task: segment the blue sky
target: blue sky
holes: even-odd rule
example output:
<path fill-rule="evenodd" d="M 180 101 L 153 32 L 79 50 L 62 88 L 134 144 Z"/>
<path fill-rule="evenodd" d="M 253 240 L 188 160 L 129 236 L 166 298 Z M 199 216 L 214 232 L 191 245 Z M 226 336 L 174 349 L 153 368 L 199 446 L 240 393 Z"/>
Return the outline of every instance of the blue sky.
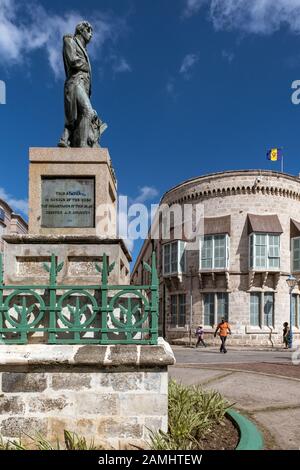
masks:
<path fill-rule="evenodd" d="M 291 104 L 292 82 L 300 78 L 300 0 L 128 0 L 42 1 L 0 0 L 0 79 L 6 83 L 7 103 L 0 106 L 1 163 L 0 182 L 0 197 L 5 197 L 16 209 L 25 211 L 28 187 L 28 147 L 55 147 L 63 127 L 63 75 L 61 55 L 61 38 L 64 33 L 72 32 L 78 20 L 87 19 L 95 26 L 95 38 L 89 49 L 93 68 L 93 105 L 109 126 L 103 137 L 102 146 L 109 148 L 119 183 L 119 193 L 139 201 L 156 202 L 166 190 L 188 178 L 215 171 L 254 168 L 280 170 L 280 164 L 267 161 L 265 155 L 268 148 L 279 145 L 284 148 L 286 172 L 297 175 L 300 171 L 300 107 Z"/>

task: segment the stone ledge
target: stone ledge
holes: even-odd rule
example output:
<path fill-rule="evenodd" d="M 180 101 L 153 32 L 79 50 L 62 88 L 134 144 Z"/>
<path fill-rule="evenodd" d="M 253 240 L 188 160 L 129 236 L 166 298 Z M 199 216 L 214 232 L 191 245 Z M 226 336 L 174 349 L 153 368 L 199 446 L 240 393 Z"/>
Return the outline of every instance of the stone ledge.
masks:
<path fill-rule="evenodd" d="M 50 148 L 44 147 L 38 148 L 33 147 L 29 149 L 29 159 L 31 163 L 53 163 L 57 164 L 68 163 L 81 163 L 85 164 L 90 163 L 96 163 L 101 164 L 106 163 L 110 163 L 110 158 L 109 153 L 107 148 L 64 148 L 56 147 Z"/>
<path fill-rule="evenodd" d="M 81 345 L 50 345 L 42 344 L 20 345 L 0 345 L 0 370 L 2 366 L 34 366 L 61 367 L 80 366 L 84 367 L 93 366 L 99 368 L 106 369 L 113 368 L 114 370 L 128 367 L 145 368 L 164 368 L 175 363 L 175 358 L 171 347 L 160 337 L 157 345 Z"/>
<path fill-rule="evenodd" d="M 2 237 L 5 242 L 9 244 L 41 244 L 45 245 L 58 244 L 68 244 L 91 245 L 120 245 L 126 256 L 129 262 L 131 262 L 132 258 L 130 253 L 123 239 L 117 238 L 112 238 L 102 237 L 90 235 L 91 236 L 73 235 L 37 235 L 15 234 L 10 235 L 5 235 Z"/>

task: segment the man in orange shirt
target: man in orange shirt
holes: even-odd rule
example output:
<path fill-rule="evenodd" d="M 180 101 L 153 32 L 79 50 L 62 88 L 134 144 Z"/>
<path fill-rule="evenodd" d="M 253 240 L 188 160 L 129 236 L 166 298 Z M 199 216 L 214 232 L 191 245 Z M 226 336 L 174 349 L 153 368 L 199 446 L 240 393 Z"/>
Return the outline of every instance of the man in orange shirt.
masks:
<path fill-rule="evenodd" d="M 224 318 L 222 318 L 215 331 L 214 336 L 215 338 L 219 329 L 220 330 L 219 337 L 220 335 L 221 343 L 220 352 L 227 353 L 227 350 L 225 346 L 226 341 L 228 334 L 231 334 L 231 331 L 229 323 L 226 322 Z"/>

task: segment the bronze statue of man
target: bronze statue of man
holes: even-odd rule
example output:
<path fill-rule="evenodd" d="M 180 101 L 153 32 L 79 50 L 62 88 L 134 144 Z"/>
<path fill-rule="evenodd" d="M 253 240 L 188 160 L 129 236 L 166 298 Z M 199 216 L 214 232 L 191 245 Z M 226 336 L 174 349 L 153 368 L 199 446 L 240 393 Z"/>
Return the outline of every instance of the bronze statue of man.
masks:
<path fill-rule="evenodd" d="M 92 107 L 90 99 L 91 95 L 91 67 L 86 47 L 91 40 L 93 35 L 93 28 L 86 20 L 77 25 L 75 35 L 66 35 L 63 39 L 63 55 L 66 78 L 64 93 L 65 117 L 65 126 L 63 134 L 58 144 L 59 147 L 99 147 L 99 139 L 101 134 L 107 126 L 99 119 L 96 112 Z M 98 122 L 97 131 L 95 133 L 95 122 Z"/>

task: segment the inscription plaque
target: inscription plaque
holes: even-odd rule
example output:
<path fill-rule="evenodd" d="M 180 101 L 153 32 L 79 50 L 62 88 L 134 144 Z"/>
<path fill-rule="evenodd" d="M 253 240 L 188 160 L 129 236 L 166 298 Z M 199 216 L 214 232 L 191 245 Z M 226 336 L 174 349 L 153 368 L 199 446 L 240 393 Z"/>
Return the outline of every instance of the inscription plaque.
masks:
<path fill-rule="evenodd" d="M 95 211 L 95 183 L 93 178 L 46 178 L 42 180 L 42 227 L 49 228 L 65 228 L 69 227 L 78 228 L 90 228 L 94 227 Z"/>

